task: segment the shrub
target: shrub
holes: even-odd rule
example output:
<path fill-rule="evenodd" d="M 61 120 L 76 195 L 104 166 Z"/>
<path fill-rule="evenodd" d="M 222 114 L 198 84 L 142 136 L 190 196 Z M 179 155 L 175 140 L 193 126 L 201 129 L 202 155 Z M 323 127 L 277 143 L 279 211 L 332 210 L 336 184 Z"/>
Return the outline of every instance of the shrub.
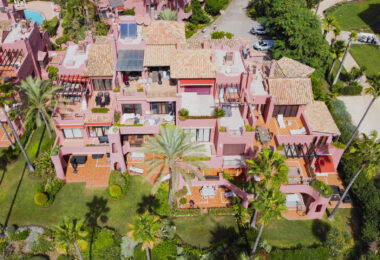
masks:
<path fill-rule="evenodd" d="M 65 183 L 64 181 L 59 179 L 54 176 L 52 177 L 48 177 L 44 183 L 42 184 L 43 186 L 43 192 L 47 193 L 49 197 L 50 198 L 54 198 L 54 197 L 64 185 Z"/>
<path fill-rule="evenodd" d="M 332 145 L 337 148 L 341 149 L 345 149 L 346 147 L 346 145 L 338 141 L 334 142 L 333 141 Z"/>
<path fill-rule="evenodd" d="M 33 163 L 35 170 L 34 172 L 29 172 L 34 176 L 39 177 L 45 179 L 50 176 L 53 177 L 55 176 L 55 170 L 53 165 L 51 161 L 50 154 L 47 152 L 42 152 L 37 159 L 35 159 Z"/>
<path fill-rule="evenodd" d="M 15 225 L 10 225 L 8 226 L 7 226 L 6 230 L 6 234 L 11 240 L 11 236 L 12 237 L 16 234 L 17 228 L 17 226 Z"/>
<path fill-rule="evenodd" d="M 350 243 L 350 234 L 346 231 L 342 231 L 333 225 L 332 227 L 329 231 L 326 238 L 325 244 L 329 251 L 330 255 L 331 256 L 336 257 L 340 255 L 347 249 L 351 246 Z"/>
<path fill-rule="evenodd" d="M 171 209 L 167 202 L 168 201 L 169 191 L 169 183 L 167 182 L 163 182 L 165 183 L 161 184 L 156 194 L 155 193 L 155 198 L 157 201 L 157 203 L 154 203 L 152 206 L 152 211 L 156 214 L 160 216 L 169 216 L 171 213 Z"/>
<path fill-rule="evenodd" d="M 39 235 L 38 239 L 33 242 L 31 248 L 32 253 L 36 254 L 37 253 L 42 253 L 44 254 L 49 252 L 54 248 L 53 241 L 51 241 L 44 237 L 46 235 Z M 68 258 L 71 259 L 73 258 Z"/>
<path fill-rule="evenodd" d="M 52 149 L 51 154 L 51 156 L 55 156 L 58 155 L 60 148 L 60 147 L 61 146 L 57 145 Z"/>
<path fill-rule="evenodd" d="M 9 238 L 13 241 L 19 241 L 27 239 L 30 233 L 30 229 L 27 228 L 25 229 L 24 230 L 19 232 L 16 232 Z"/>
<path fill-rule="evenodd" d="M 341 95 L 352 95 L 350 96 L 356 95 L 360 95 L 362 92 L 363 88 L 360 84 L 356 82 L 352 82 L 351 84 L 345 87 L 339 88 L 338 91 Z"/>
<path fill-rule="evenodd" d="M 74 258 L 70 256 L 63 255 L 59 255 L 61 256 L 58 256 L 57 260 L 74 260 Z"/>
<path fill-rule="evenodd" d="M 177 17 L 176 11 L 168 9 L 164 9 L 166 10 L 162 10 L 159 14 L 159 18 L 162 20 L 174 21 L 178 18 Z"/>
<path fill-rule="evenodd" d="M 109 191 L 109 195 L 110 193 L 111 198 L 115 199 L 119 199 L 121 198 L 123 194 L 122 195 L 122 190 L 120 186 L 115 184 L 111 186 L 110 185 Z"/>
<path fill-rule="evenodd" d="M 185 117 L 189 116 L 189 111 L 187 109 L 183 108 L 179 111 L 179 115 L 183 117 Z"/>
<path fill-rule="evenodd" d="M 184 160 L 191 161 L 210 161 L 211 159 L 211 157 L 197 157 L 187 156 L 189 157 L 184 157 Z"/>
<path fill-rule="evenodd" d="M 122 11 L 122 15 L 127 15 L 134 16 L 135 15 L 135 11 L 134 8 L 132 9 L 126 9 Z"/>
<path fill-rule="evenodd" d="M 133 257 L 134 249 L 138 243 L 133 240 L 130 238 L 126 236 L 124 236 L 122 237 L 121 248 L 121 256 L 123 256 L 125 258 Z"/>
<path fill-rule="evenodd" d="M 37 192 L 34 197 L 34 201 L 36 205 L 44 207 L 45 205 L 46 207 L 49 199 L 47 195 L 48 194 L 46 194 L 42 192 Z"/>
<path fill-rule="evenodd" d="M 310 184 L 310 186 L 314 188 L 316 190 L 324 197 L 328 198 L 332 196 L 333 191 L 331 187 L 322 181 L 315 179 Z"/>
<path fill-rule="evenodd" d="M 256 9 L 253 7 L 249 9 L 248 12 L 248 16 L 251 18 L 255 18 L 256 16 Z"/>
<path fill-rule="evenodd" d="M 255 130 L 253 126 L 249 125 L 245 125 L 245 128 L 246 132 L 254 132 L 254 130 Z"/>
<path fill-rule="evenodd" d="M 206 0 L 205 9 L 205 11 L 209 14 L 213 16 L 220 14 L 220 10 L 221 10 L 228 4 L 228 0 Z"/>
<path fill-rule="evenodd" d="M 52 37 L 56 35 L 57 30 L 59 23 L 59 21 L 57 17 L 55 17 L 50 20 L 44 20 L 41 26 L 42 26 L 42 29 L 47 31 L 49 36 Z"/>
<path fill-rule="evenodd" d="M 186 205 L 187 203 L 187 199 L 185 198 L 181 198 L 180 201 L 181 206 L 182 205 Z"/>
<path fill-rule="evenodd" d="M 173 216 L 198 216 L 202 213 L 201 212 L 200 208 L 193 208 L 195 209 L 189 208 L 191 209 L 173 209 L 171 213 L 172 213 Z"/>
<path fill-rule="evenodd" d="M 69 36 L 66 34 L 62 34 L 64 35 L 56 39 L 55 43 L 60 46 L 61 45 L 65 43 L 70 40 Z"/>
<path fill-rule="evenodd" d="M 233 39 L 232 38 L 234 35 L 232 33 L 221 31 L 216 31 L 211 33 L 211 38 L 214 39 L 221 39 L 225 37 L 229 39 Z"/>
<path fill-rule="evenodd" d="M 190 38 L 193 34 L 195 34 L 197 30 L 197 26 L 195 24 L 191 23 L 187 23 L 185 29 L 185 31 L 186 39 Z"/>
<path fill-rule="evenodd" d="M 144 92 L 144 89 L 143 88 L 139 88 L 138 87 L 137 92 Z"/>
<path fill-rule="evenodd" d="M 184 188 L 178 190 L 174 193 L 175 197 L 180 198 L 186 196 L 188 192 L 188 190 L 186 186 L 182 187 Z"/>
<path fill-rule="evenodd" d="M 185 13 L 189 13 L 192 9 L 192 7 L 193 6 L 189 5 L 185 8 L 185 11 L 184 9 Z"/>
<path fill-rule="evenodd" d="M 52 66 L 48 66 L 47 71 L 48 71 L 48 75 L 49 79 L 53 80 L 53 81 L 57 80 L 58 74 L 59 69 L 56 67 Z"/>
<path fill-rule="evenodd" d="M 100 107 L 101 108 L 97 107 L 95 108 L 93 108 L 91 109 L 92 113 L 108 113 L 109 111 L 109 109 L 108 108 Z"/>
<path fill-rule="evenodd" d="M 100 231 L 97 235 L 94 241 L 92 251 L 92 255 L 93 259 L 120 259 L 118 258 L 110 258 L 110 256 L 120 256 L 120 248 L 121 240 L 118 236 L 114 231 L 109 229 L 104 228 L 100 230 Z"/>
<path fill-rule="evenodd" d="M 116 111 L 114 117 L 114 122 L 119 122 L 120 116 L 120 112 L 118 111 Z"/>
<path fill-rule="evenodd" d="M 215 108 L 213 112 L 213 114 L 214 116 L 219 118 L 220 117 L 226 116 L 225 115 L 225 111 L 223 109 Z"/>
<path fill-rule="evenodd" d="M 157 260 L 176 259 L 177 253 L 177 245 L 175 241 L 173 240 L 167 240 L 160 243 L 153 248 L 151 252 L 152 255 L 151 258 Z"/>
<path fill-rule="evenodd" d="M 106 36 L 107 35 L 109 31 L 110 25 L 107 24 L 107 23 L 100 21 L 101 22 L 96 22 L 95 25 L 94 35 L 102 36 Z"/>
<path fill-rule="evenodd" d="M 312 259 L 325 260 L 329 259 L 329 253 L 327 248 L 323 247 L 318 247 L 316 248 L 311 248 L 289 249 L 277 249 L 273 251 L 269 254 L 269 259 L 274 260 L 281 260 L 286 259 L 299 260 Z"/>
<path fill-rule="evenodd" d="M 114 88 L 113 91 L 115 93 L 120 93 L 120 88 Z"/>
<path fill-rule="evenodd" d="M 208 210 L 208 214 L 211 215 L 234 215 L 234 212 L 233 208 L 209 208 Z"/>
<path fill-rule="evenodd" d="M 219 128 L 219 132 L 226 132 L 226 127 L 222 126 Z"/>
<path fill-rule="evenodd" d="M 190 20 L 190 22 L 196 25 L 201 24 L 205 24 L 209 22 L 210 20 L 202 8 L 201 3 L 198 1 L 200 0 L 191 0 L 192 12 L 192 14 L 189 20 Z"/>

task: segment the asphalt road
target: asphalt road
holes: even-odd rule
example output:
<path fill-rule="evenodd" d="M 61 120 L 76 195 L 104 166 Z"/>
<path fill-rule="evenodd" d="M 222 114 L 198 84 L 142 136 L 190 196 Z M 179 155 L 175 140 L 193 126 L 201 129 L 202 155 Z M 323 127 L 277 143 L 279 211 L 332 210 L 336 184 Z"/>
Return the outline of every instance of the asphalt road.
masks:
<path fill-rule="evenodd" d="M 248 3 L 248 0 L 233 0 L 229 6 L 214 24 L 216 24 L 216 31 L 223 31 L 232 33 L 236 36 L 242 37 L 250 41 L 252 44 L 259 41 L 259 37 L 250 33 L 250 29 L 254 26 L 259 24 L 258 22 L 246 16 L 246 7 Z M 199 32 L 193 36 L 198 39 L 202 39 L 206 34 L 209 38 L 213 29 L 213 25 L 208 26 L 205 33 Z"/>

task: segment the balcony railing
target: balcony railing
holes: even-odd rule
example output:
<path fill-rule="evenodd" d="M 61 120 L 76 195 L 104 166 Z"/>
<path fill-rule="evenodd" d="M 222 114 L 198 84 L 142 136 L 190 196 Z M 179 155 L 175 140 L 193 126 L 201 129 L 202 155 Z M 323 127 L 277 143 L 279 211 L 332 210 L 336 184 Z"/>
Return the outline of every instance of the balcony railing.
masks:
<path fill-rule="evenodd" d="M 148 98 L 152 98 L 171 97 L 176 97 L 176 94 L 177 90 L 176 86 L 164 86 L 160 87 L 154 86 L 148 86 L 144 89 L 146 90 L 146 94 Z"/>

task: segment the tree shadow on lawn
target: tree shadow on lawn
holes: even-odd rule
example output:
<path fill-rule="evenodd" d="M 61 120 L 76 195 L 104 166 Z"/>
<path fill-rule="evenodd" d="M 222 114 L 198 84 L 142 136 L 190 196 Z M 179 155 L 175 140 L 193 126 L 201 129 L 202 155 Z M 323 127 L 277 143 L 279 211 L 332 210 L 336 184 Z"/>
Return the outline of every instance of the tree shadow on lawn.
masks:
<path fill-rule="evenodd" d="M 105 224 L 108 220 L 107 214 L 110 210 L 111 209 L 107 206 L 108 200 L 102 197 L 94 196 L 91 202 L 86 203 L 87 207 L 88 207 L 88 211 L 86 214 L 86 221 L 88 225 L 92 227 L 92 230 L 90 240 L 89 255 L 89 259 L 92 259 L 92 247 L 94 240 L 94 236 L 95 230 L 98 225 L 98 218 L 102 224 Z"/>
<path fill-rule="evenodd" d="M 331 227 L 330 224 L 318 219 L 314 219 L 312 223 L 312 232 L 315 237 L 319 239 L 322 243 L 325 242 L 328 233 Z"/>
<path fill-rule="evenodd" d="M 369 26 L 371 30 L 377 34 L 379 34 L 380 32 L 380 19 L 378 19 L 378 15 L 380 12 L 380 4 L 370 4 L 368 8 L 364 11 L 360 13 L 359 12 L 359 17 Z"/>
<path fill-rule="evenodd" d="M 142 197 L 142 201 L 137 204 L 138 207 L 136 211 L 138 214 L 142 214 L 146 211 L 153 213 L 153 209 L 159 207 L 160 203 L 160 202 L 155 196 L 151 195 L 147 195 Z"/>

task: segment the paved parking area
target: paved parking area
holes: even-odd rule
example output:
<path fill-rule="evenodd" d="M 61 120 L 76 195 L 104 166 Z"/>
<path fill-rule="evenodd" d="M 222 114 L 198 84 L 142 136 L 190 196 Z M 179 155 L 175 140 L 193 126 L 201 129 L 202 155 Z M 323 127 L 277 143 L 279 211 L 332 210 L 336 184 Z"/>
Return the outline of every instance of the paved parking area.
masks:
<path fill-rule="evenodd" d="M 233 0 L 229 6 L 214 24 L 216 24 L 216 30 L 219 31 L 231 32 L 236 36 L 242 37 L 248 40 L 253 44 L 259 40 L 259 37 L 250 33 L 250 29 L 254 26 L 260 23 L 246 16 L 246 12 L 247 0 Z M 205 33 L 200 32 L 192 37 L 199 39 L 202 39 L 206 34 L 209 38 L 213 28 L 213 24 L 207 28 Z"/>

